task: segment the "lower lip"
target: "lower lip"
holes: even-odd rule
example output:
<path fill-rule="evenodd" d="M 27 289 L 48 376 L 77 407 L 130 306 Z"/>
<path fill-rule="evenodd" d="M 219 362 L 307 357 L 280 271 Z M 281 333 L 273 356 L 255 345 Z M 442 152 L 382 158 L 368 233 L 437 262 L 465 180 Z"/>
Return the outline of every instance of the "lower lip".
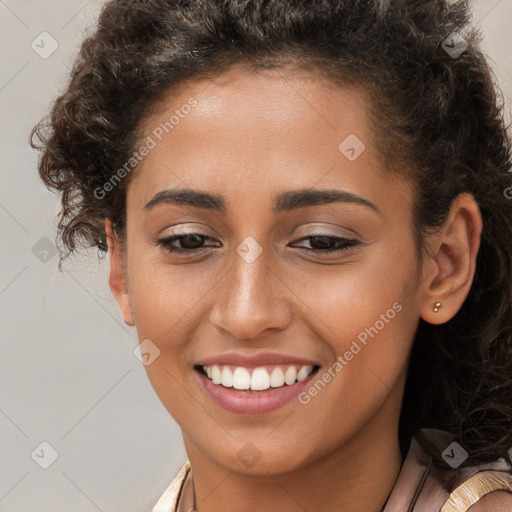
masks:
<path fill-rule="evenodd" d="M 193 370 L 199 375 L 201 384 L 213 401 L 226 410 L 232 413 L 246 415 L 255 415 L 268 413 L 277 409 L 285 405 L 290 402 L 300 394 L 318 372 L 318 370 L 309 375 L 306 379 L 291 385 L 286 385 L 276 388 L 270 388 L 264 391 L 240 390 L 233 388 L 228 388 L 221 385 L 214 384 L 211 380 L 199 371 Z"/>

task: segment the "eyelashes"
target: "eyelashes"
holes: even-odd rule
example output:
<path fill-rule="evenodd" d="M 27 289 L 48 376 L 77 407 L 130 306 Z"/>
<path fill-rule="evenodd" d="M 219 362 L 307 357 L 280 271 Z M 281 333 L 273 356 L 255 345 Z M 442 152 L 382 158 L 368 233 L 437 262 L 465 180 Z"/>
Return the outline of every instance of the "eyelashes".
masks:
<path fill-rule="evenodd" d="M 176 234 L 156 240 L 156 244 L 166 252 L 173 254 L 185 256 L 199 256 L 214 251 L 215 246 L 201 247 L 194 247 L 203 243 L 208 240 L 214 240 L 206 235 L 198 232 L 196 233 Z M 320 255 L 325 254 L 329 255 L 341 253 L 349 250 L 361 244 L 360 240 L 326 235 L 309 235 L 301 238 L 294 243 L 310 240 L 316 241 L 311 246 L 319 246 L 319 248 L 305 248 L 300 251 L 309 254 Z M 176 247 L 176 242 L 182 245 L 182 247 Z"/>
<path fill-rule="evenodd" d="M 211 238 L 206 235 L 199 233 L 186 233 L 188 234 L 174 235 L 157 240 L 158 245 L 167 252 L 179 254 L 198 255 L 204 254 L 206 252 L 212 252 L 208 249 L 199 248 L 185 249 L 176 247 L 172 244 L 177 241 L 182 242 L 182 240 L 188 241 L 189 245 L 191 240 L 193 245 L 198 243 L 198 241 L 211 240 Z"/>
<path fill-rule="evenodd" d="M 320 240 L 320 249 L 305 249 L 306 252 L 315 253 L 329 253 L 329 254 L 342 252 L 343 251 L 347 251 L 351 248 L 356 246 L 360 244 L 360 241 L 356 239 L 351 239 L 343 237 L 338 237 L 327 235 L 308 235 L 310 236 L 305 236 L 299 239 L 298 242 L 305 240 L 317 240 L 317 246 Z M 332 246 L 334 241 L 335 248 L 325 248 L 325 246 Z"/>

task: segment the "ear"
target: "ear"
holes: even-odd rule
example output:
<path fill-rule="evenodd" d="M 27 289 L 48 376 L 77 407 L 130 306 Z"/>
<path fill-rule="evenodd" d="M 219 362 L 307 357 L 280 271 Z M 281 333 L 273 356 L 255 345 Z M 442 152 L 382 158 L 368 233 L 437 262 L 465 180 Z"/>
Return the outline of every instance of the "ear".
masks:
<path fill-rule="evenodd" d="M 480 244 L 480 238 L 483 226 L 480 210 L 473 196 L 467 193 L 458 195 L 453 201 L 442 229 L 430 236 L 428 245 L 430 250 L 425 263 L 426 274 L 423 278 L 420 307 L 420 316 L 426 321 L 432 324 L 441 324 L 447 322 L 457 313 L 467 296 L 472 285 L 476 266 L 476 260 Z M 437 302 L 442 303 L 437 312 L 433 311 Z"/>
<path fill-rule="evenodd" d="M 125 263 L 120 242 L 117 237 L 113 232 L 111 220 L 106 218 L 104 222 L 108 247 L 110 267 L 109 284 L 111 290 L 118 304 L 125 323 L 133 327 L 135 324 L 129 300 L 126 276 L 125 273 Z"/>

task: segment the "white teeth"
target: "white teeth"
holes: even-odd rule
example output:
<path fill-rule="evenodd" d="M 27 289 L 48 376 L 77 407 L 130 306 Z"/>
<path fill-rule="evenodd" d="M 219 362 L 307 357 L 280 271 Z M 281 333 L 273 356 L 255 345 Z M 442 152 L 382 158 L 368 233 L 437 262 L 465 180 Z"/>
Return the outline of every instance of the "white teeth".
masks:
<path fill-rule="evenodd" d="M 270 374 L 265 367 L 259 367 L 252 369 L 252 376 L 246 367 L 236 367 L 232 373 L 229 366 L 210 365 L 212 366 L 203 366 L 203 369 L 214 384 L 220 384 L 225 387 L 231 387 L 241 390 L 250 390 L 260 391 L 284 386 L 293 384 L 297 381 L 301 381 L 307 378 L 313 372 L 313 366 L 307 365 L 298 368 L 294 366 L 282 367 L 276 366 Z M 287 369 L 283 373 L 283 368 Z"/>
<path fill-rule="evenodd" d="M 241 367 L 237 367 L 233 373 L 233 377 L 232 379 L 233 383 L 233 387 L 240 390 L 249 389 L 251 384 L 251 378 L 249 373 L 246 368 Z M 231 373 L 229 369 L 225 367 L 224 370 Z"/>
<path fill-rule="evenodd" d="M 283 372 L 280 367 L 276 367 L 272 372 L 270 376 L 270 386 L 273 387 L 279 387 L 283 386 L 285 381 Z"/>
<path fill-rule="evenodd" d="M 221 384 L 225 387 L 233 387 L 233 375 L 230 370 L 226 367 L 224 367 L 221 373 Z"/>
<path fill-rule="evenodd" d="M 220 384 L 222 379 L 221 375 L 221 371 L 219 367 L 220 366 L 214 365 L 211 370 L 211 374 L 212 381 L 216 384 Z"/>
<path fill-rule="evenodd" d="M 284 375 L 284 379 L 286 383 L 286 384 L 290 385 L 294 383 L 296 379 L 297 375 L 297 371 L 296 371 L 295 367 L 290 366 L 286 371 Z"/>
<path fill-rule="evenodd" d="M 311 372 L 313 368 L 313 366 L 303 366 L 299 371 L 297 374 L 297 379 L 299 382 L 307 378 L 307 377 Z"/>
<path fill-rule="evenodd" d="M 253 372 L 251 378 L 251 390 L 267 390 L 270 386 L 270 377 L 268 373 L 265 368 L 256 368 Z"/>

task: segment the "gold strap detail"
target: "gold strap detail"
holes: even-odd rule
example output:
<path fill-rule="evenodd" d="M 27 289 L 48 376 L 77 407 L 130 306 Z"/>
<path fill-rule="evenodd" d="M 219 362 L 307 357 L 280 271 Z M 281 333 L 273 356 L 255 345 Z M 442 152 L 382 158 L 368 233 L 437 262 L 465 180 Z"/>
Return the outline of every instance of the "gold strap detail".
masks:
<path fill-rule="evenodd" d="M 504 490 L 512 493 L 512 475 L 504 471 L 488 470 L 478 472 L 456 488 L 450 495 L 441 508 L 439 512 L 465 512 L 481 498 L 487 494 L 497 490 Z"/>

